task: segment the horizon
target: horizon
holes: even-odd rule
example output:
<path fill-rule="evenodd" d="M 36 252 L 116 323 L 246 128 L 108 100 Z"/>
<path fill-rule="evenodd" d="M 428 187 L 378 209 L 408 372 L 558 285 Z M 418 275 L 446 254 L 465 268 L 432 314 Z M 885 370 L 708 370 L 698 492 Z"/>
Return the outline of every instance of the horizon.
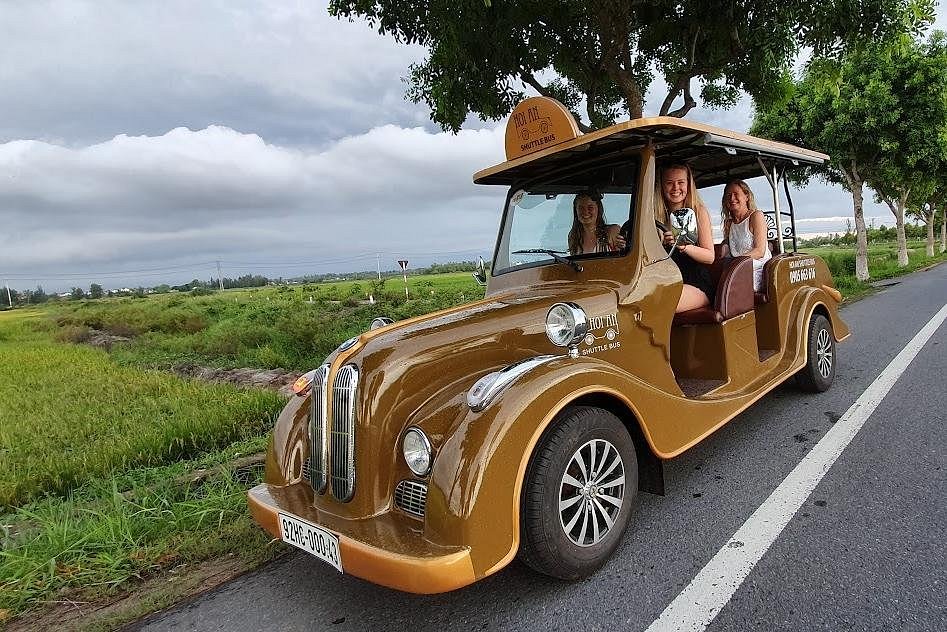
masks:
<path fill-rule="evenodd" d="M 321 266 L 325 261 L 273 261 L 254 264 L 236 261 L 231 266 L 226 259 L 220 259 L 222 278 L 234 280 L 247 276 L 263 276 L 269 281 L 279 280 L 292 281 L 308 276 L 379 274 L 383 276 L 401 276 L 402 272 L 396 261 L 408 255 L 409 264 L 408 271 L 429 268 L 432 264 L 445 265 L 476 261 L 480 255 L 488 262 L 492 256 L 492 250 L 481 252 L 466 250 L 452 253 L 430 253 L 426 256 L 418 253 L 364 253 L 340 260 L 332 260 L 335 268 L 321 271 L 299 271 L 298 267 Z M 49 295 L 68 293 L 75 287 L 86 289 L 93 283 L 101 285 L 104 291 L 150 289 L 161 285 L 180 286 L 195 280 L 205 282 L 218 280 L 217 260 L 172 266 L 165 269 L 150 269 L 138 276 L 132 275 L 112 278 L 123 271 L 83 271 L 20 279 L 0 277 L 0 285 L 8 281 L 10 289 L 18 292 L 33 291 L 39 286 Z M 796 238 L 803 240 L 836 234 L 845 235 L 846 222 L 851 222 L 854 229 L 854 218 L 838 215 L 825 217 L 796 218 L 797 225 L 819 225 L 820 230 L 799 232 Z M 880 215 L 865 216 L 866 226 L 877 228 L 894 226 L 894 218 L 889 212 L 888 216 Z M 345 268 L 340 266 L 362 260 L 371 266 L 361 269 Z M 721 238 L 719 223 L 713 225 L 715 241 Z M 921 225 L 906 217 L 906 225 Z M 283 269 L 283 272 L 267 272 L 273 268 Z M 52 284 L 61 281 L 70 283 L 57 285 Z M 457 258 L 444 259 L 455 254 Z"/>

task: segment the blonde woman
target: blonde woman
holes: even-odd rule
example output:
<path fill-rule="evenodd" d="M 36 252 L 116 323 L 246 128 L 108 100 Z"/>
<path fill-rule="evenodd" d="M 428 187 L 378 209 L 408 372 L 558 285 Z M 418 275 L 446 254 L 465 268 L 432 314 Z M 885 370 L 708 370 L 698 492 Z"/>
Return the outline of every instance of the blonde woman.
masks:
<path fill-rule="evenodd" d="M 679 267 L 684 281 L 684 287 L 676 309 L 677 313 L 707 306 L 712 302 L 714 295 L 714 285 L 706 266 L 713 263 L 715 256 L 710 215 L 697 190 L 695 180 L 690 167 L 684 164 L 671 164 L 661 171 L 655 198 L 657 207 L 655 216 L 658 221 L 669 224 L 670 212 L 686 207 L 694 209 L 697 217 L 698 231 L 698 244 L 684 244 L 677 246 L 671 257 Z M 663 241 L 666 246 L 674 245 L 675 239 L 671 232 L 664 232 Z"/>
<path fill-rule="evenodd" d="M 722 199 L 722 214 L 724 240 L 728 243 L 730 256 L 749 256 L 753 258 L 754 280 L 754 291 L 759 292 L 762 286 L 763 266 L 772 256 L 767 243 L 767 229 L 763 213 L 757 208 L 753 192 L 744 180 L 734 180 L 726 185 Z"/>

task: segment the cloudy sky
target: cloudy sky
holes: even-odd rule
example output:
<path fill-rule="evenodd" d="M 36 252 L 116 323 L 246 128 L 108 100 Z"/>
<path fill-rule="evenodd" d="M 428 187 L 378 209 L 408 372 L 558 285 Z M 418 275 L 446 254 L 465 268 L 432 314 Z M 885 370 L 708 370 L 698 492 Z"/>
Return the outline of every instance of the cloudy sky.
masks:
<path fill-rule="evenodd" d="M 456 136 L 431 125 L 426 107 L 404 101 L 407 65 L 422 58 L 423 49 L 396 44 L 365 25 L 331 19 L 321 1 L 218 0 L 192 1 L 62 0 L 5 0 L 0 5 L 0 197 L 0 219 L 5 233 L 0 250 L 0 280 L 22 289 L 40 284 L 51 290 L 98 282 L 107 287 L 182 281 L 216 275 L 216 260 L 228 277 L 252 272 L 287 277 L 311 272 L 375 269 L 377 256 L 383 269 L 394 269 L 398 258 L 409 258 L 411 265 L 474 258 L 492 249 L 503 196 L 501 189 L 471 185 L 472 172 L 503 160 L 503 124 L 473 120 Z M 843 191 L 815 185 L 793 195 L 800 219 L 850 215 L 850 197 Z M 750 103 L 746 100 L 730 111 L 693 111 L 689 117 L 743 131 L 750 125 Z M 886 207 L 870 206 L 866 214 L 889 219 Z M 938 7 L 938 28 L 947 28 L 944 7 Z M 823 224 L 804 222 L 799 231 L 817 230 Z M 654 95 L 651 114 L 663 95 Z"/>

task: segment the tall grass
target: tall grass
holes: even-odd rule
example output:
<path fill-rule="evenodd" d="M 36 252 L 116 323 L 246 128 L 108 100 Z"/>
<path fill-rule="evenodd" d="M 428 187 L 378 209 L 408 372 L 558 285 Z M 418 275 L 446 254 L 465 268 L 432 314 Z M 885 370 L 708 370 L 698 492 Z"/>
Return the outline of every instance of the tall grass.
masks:
<path fill-rule="evenodd" d="M 238 480 L 222 464 L 240 452 L 260 450 L 263 444 L 259 439 L 189 462 L 123 471 L 86 483 L 64 497 L 47 497 L 0 516 L 0 611 L 22 612 L 56 597 L 63 590 L 81 590 L 83 600 L 119 589 L 132 580 L 142 579 L 170 567 L 230 554 L 254 561 L 274 552 L 265 546 L 269 537 L 252 522 L 246 509 L 246 485 L 258 482 L 259 471 L 251 471 L 249 480 Z M 214 468 L 219 473 L 197 488 L 181 484 L 182 476 L 197 467 Z"/>
<path fill-rule="evenodd" d="M 93 328 L 134 339 L 113 349 L 113 356 L 120 364 L 164 368 L 177 364 L 200 364 L 224 367 L 284 368 L 305 371 L 317 364 L 344 340 L 366 330 L 373 319 L 382 315 L 400 319 L 427 313 L 483 297 L 483 290 L 467 273 L 409 278 L 409 299 L 405 299 L 401 280 L 388 280 L 384 284 L 359 282 L 229 291 L 210 296 L 165 295 L 147 298 L 92 301 L 53 308 L 53 315 L 63 337 L 80 343 Z M 367 303 L 369 293 L 376 301 L 375 305 Z"/>
<path fill-rule="evenodd" d="M 36 331 L 31 321 L 4 316 L 0 317 L 0 435 L 0 509 L 50 494 L 61 494 L 89 480 L 109 474 L 113 470 L 135 466 L 168 463 L 262 433 L 269 428 L 283 401 L 276 394 L 187 381 L 166 374 L 116 366 L 105 352 L 85 347 L 56 344 L 45 334 Z"/>
<path fill-rule="evenodd" d="M 911 244 L 908 250 L 909 264 L 906 268 L 898 267 L 897 248 L 895 244 L 882 243 L 869 245 L 868 259 L 870 282 L 860 282 L 855 275 L 855 252 L 849 247 L 827 246 L 822 247 L 806 248 L 805 252 L 821 256 L 831 271 L 837 288 L 845 296 L 851 298 L 859 296 L 872 290 L 871 282 L 892 278 L 937 262 L 947 259 L 943 254 L 930 259 L 926 256 L 923 244 Z"/>

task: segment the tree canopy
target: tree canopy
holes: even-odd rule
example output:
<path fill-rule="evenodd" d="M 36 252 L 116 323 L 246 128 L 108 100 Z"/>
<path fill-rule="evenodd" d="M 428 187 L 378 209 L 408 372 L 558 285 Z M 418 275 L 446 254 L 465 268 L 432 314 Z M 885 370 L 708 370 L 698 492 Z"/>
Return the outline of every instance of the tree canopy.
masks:
<path fill-rule="evenodd" d="M 390 35 L 400 42 L 426 46 L 428 58 L 410 68 L 408 97 L 431 107 L 431 118 L 447 130 L 458 131 L 470 112 L 495 121 L 507 115 L 530 87 L 540 94 L 557 98 L 576 114 L 582 109 L 589 124 L 579 123 L 586 130 L 611 124 L 620 116 L 641 117 L 647 92 L 657 76 L 668 86 L 659 113 L 683 117 L 701 101 L 708 107 L 730 107 L 744 90 L 759 104 L 784 98 L 790 70 L 800 49 L 806 47 L 818 54 L 835 54 L 853 40 L 881 39 L 892 33 L 905 32 L 933 19 L 933 0 L 826 0 L 815 4 L 807 0 L 756 1 L 664 0 L 529 0 L 511 1 L 467 0 L 331 0 L 328 11 L 337 17 L 364 18 L 381 33 Z"/>
<path fill-rule="evenodd" d="M 906 33 L 890 41 L 864 43 L 847 51 L 839 59 L 814 59 L 793 87 L 790 99 L 786 103 L 758 108 L 751 133 L 795 144 L 817 148 L 830 154 L 831 162 L 813 171 L 825 180 L 841 184 L 852 193 L 857 236 L 856 272 L 859 279 L 868 279 L 862 200 L 864 184 L 870 186 L 891 209 L 896 219 L 899 238 L 899 261 L 906 266 L 907 255 L 904 237 L 904 210 L 912 197 L 926 200 L 942 176 L 947 147 L 947 49 L 943 33 L 937 32 L 926 42 Z"/>

